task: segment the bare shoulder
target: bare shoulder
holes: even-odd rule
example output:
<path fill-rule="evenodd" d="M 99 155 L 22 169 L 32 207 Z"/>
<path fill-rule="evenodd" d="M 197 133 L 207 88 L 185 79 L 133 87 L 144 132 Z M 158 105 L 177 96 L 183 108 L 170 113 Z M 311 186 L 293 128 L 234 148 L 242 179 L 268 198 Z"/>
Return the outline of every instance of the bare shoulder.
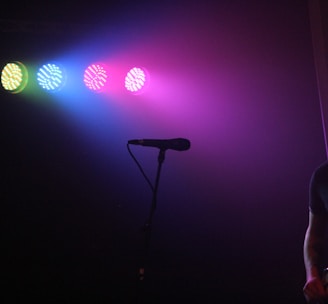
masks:
<path fill-rule="evenodd" d="M 311 227 L 313 229 L 319 229 L 319 230 L 323 229 L 327 226 L 328 222 L 328 215 L 327 213 L 321 214 L 323 213 L 317 213 L 309 212 L 309 227 Z"/>

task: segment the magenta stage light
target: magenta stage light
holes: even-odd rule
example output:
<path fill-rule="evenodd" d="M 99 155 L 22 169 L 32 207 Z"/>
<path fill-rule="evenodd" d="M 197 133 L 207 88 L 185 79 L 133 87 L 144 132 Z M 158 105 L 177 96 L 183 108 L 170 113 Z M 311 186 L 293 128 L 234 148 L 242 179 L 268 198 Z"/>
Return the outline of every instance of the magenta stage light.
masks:
<path fill-rule="evenodd" d="M 23 64 L 17 61 L 15 62 L 7 63 L 3 69 L 1 73 L 1 83 L 4 89 L 12 93 L 18 93 L 22 91 L 26 87 L 28 80 L 28 75 L 27 70 Z"/>
<path fill-rule="evenodd" d="M 97 92 L 101 92 L 105 89 L 108 77 L 108 73 L 107 68 L 104 64 L 98 63 L 94 63 L 87 67 L 87 68 L 84 73 L 84 78 L 83 80 L 86 87 L 91 90 Z"/>
<path fill-rule="evenodd" d="M 142 92 L 144 90 L 145 86 L 148 81 L 148 74 L 145 69 L 134 67 L 127 74 L 125 78 L 125 88 L 130 92 L 134 94 L 138 94 Z"/>
<path fill-rule="evenodd" d="M 39 85 L 45 90 L 50 92 L 54 92 L 58 91 L 63 88 L 64 84 L 65 86 L 66 75 L 63 69 L 63 68 L 56 64 L 52 63 L 47 63 L 49 64 L 44 64 L 39 70 L 37 74 L 37 80 Z"/>

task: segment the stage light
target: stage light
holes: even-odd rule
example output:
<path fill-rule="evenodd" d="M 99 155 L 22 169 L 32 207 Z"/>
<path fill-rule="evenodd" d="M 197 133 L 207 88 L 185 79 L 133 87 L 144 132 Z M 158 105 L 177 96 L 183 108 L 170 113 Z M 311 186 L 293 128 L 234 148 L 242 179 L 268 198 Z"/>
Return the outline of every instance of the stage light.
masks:
<path fill-rule="evenodd" d="M 108 72 L 107 67 L 103 64 L 99 63 L 95 63 L 90 65 L 86 68 L 86 69 L 84 73 L 84 78 L 83 80 L 86 87 L 91 90 L 97 92 L 103 92 L 106 87 L 106 85 L 108 77 Z"/>
<path fill-rule="evenodd" d="M 15 62 L 7 63 L 3 69 L 1 73 L 1 82 L 4 89 L 12 93 L 18 93 L 22 91 L 26 86 L 28 81 L 28 75 L 27 70 L 23 64 L 17 61 Z"/>
<path fill-rule="evenodd" d="M 47 91 L 51 92 L 55 92 L 60 90 L 61 89 L 62 89 L 65 84 L 66 78 L 65 72 L 64 72 L 63 68 L 56 64 L 52 63 L 47 63 L 49 64 L 44 64 L 39 70 L 37 74 L 37 77 L 38 83 L 41 87 Z"/>
<path fill-rule="evenodd" d="M 130 92 L 134 94 L 138 94 L 144 91 L 144 89 L 148 81 L 148 74 L 145 69 L 137 68 L 139 67 L 133 67 L 127 74 L 125 78 L 125 88 Z"/>

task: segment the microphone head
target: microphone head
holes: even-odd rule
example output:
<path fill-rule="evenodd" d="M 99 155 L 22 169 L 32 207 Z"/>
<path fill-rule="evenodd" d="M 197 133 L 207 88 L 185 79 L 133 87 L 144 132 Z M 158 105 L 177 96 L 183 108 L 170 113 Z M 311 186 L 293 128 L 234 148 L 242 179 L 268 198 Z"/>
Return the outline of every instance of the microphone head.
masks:
<path fill-rule="evenodd" d="M 170 149 L 176 150 L 179 151 L 184 151 L 190 149 L 191 144 L 189 140 L 188 139 L 180 138 L 175 138 L 177 139 L 173 139 L 169 140 L 170 144 Z"/>

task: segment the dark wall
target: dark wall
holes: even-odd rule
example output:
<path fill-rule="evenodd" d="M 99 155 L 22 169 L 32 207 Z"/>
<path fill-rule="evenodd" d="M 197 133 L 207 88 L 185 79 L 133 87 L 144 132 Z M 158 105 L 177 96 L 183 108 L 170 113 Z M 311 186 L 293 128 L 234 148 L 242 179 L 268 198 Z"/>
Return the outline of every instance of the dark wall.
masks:
<path fill-rule="evenodd" d="M 140 96 L 128 95 L 118 86 L 102 95 L 94 95 L 73 81 L 57 95 L 50 95 L 38 89 L 31 72 L 29 87 L 18 95 L 1 91 L 2 203 L 2 276 L 6 289 L 14 289 L 3 294 L 10 299 L 3 303 L 22 303 L 28 299 L 36 303 L 78 303 L 84 302 L 136 303 L 137 271 L 143 257 L 144 239 L 142 228 L 150 209 L 153 194 L 125 147 L 128 139 L 185 137 L 191 140 L 191 150 L 180 152 L 167 149 L 161 173 L 154 222 L 147 259 L 143 303 L 173 303 L 188 302 L 217 303 L 223 301 L 230 303 L 304 303 L 302 289 L 305 278 L 302 256 L 303 238 L 307 223 L 308 183 L 313 169 L 326 158 L 312 49 L 307 2 L 295 1 L 233 1 L 178 2 L 160 5 L 141 3 L 135 10 L 116 7 L 115 12 L 102 10 L 100 16 L 87 24 L 88 31 L 46 34 L 37 32 L 2 32 L 1 62 L 20 59 L 31 70 L 49 58 L 64 61 L 77 74 L 88 63 L 99 58 L 112 67 L 114 82 L 124 74 L 125 69 L 133 64 L 141 64 L 147 67 L 151 76 L 150 89 Z M 155 179 L 158 152 L 156 148 L 132 146 L 133 151 L 152 181 Z"/>

